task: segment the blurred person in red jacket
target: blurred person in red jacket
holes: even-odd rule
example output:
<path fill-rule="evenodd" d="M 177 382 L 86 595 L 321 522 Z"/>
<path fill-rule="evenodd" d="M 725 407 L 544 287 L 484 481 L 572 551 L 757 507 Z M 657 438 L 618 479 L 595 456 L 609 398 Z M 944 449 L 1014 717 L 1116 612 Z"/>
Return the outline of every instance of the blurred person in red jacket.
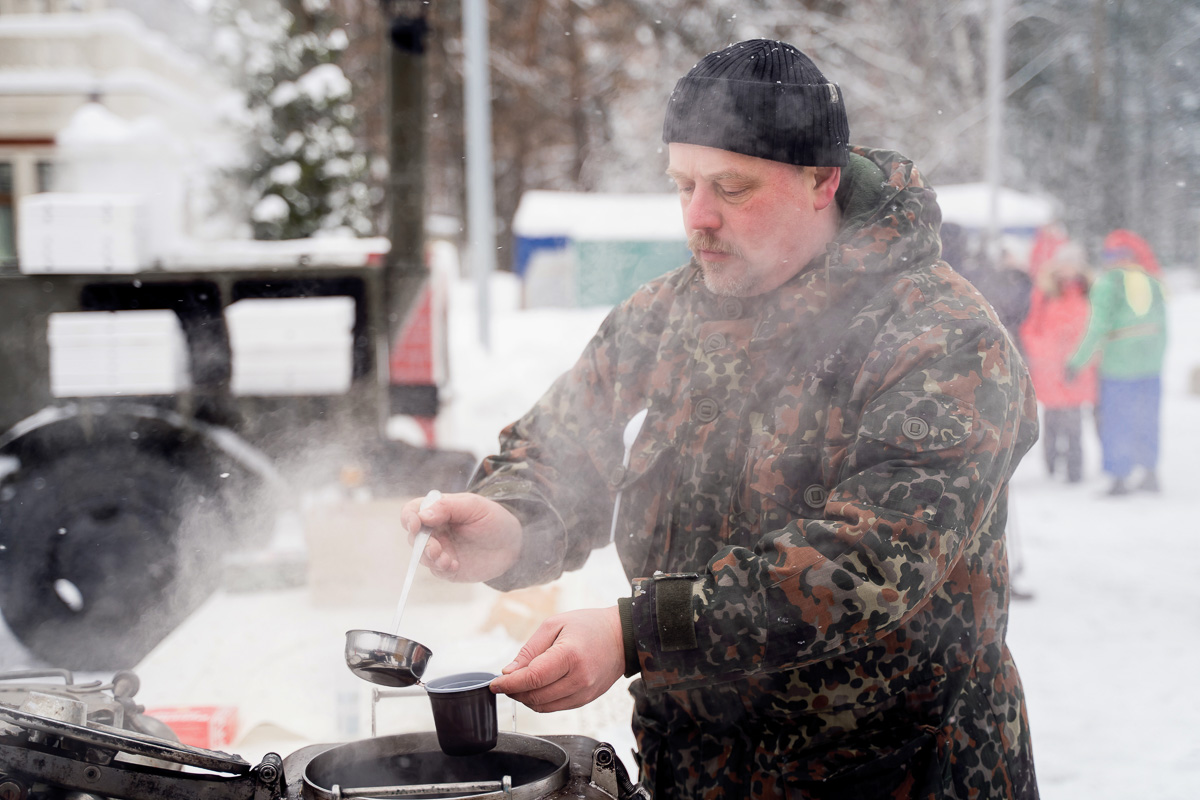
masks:
<path fill-rule="evenodd" d="M 1084 336 L 1089 320 L 1089 271 L 1084 249 L 1075 242 L 1060 240 L 1049 255 L 1034 266 L 1033 287 L 1029 312 L 1020 327 L 1020 337 L 1039 403 L 1043 410 L 1043 450 L 1047 471 L 1052 475 L 1058 474 L 1060 460 L 1065 462 L 1065 474 L 1070 483 L 1082 480 L 1082 425 L 1084 406 L 1093 406 L 1096 398 L 1096 370 L 1090 367 L 1074 375 L 1067 374 L 1066 363 Z"/>

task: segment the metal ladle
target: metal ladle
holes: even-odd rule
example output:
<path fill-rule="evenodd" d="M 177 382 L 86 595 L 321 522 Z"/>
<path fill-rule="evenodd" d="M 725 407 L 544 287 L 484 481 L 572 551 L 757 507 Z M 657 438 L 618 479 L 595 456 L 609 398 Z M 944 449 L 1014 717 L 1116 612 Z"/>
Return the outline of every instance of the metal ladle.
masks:
<path fill-rule="evenodd" d="M 401 619 L 414 576 L 427 542 L 432 532 L 428 527 L 423 526 L 414 539 L 413 553 L 391 626 L 392 633 L 358 629 L 346 631 L 345 659 L 348 667 L 357 677 L 382 686 L 396 688 L 419 684 L 432 652 L 422 644 L 398 635 Z M 442 496 L 438 490 L 431 490 L 422 501 L 419 510 L 425 510 Z"/>

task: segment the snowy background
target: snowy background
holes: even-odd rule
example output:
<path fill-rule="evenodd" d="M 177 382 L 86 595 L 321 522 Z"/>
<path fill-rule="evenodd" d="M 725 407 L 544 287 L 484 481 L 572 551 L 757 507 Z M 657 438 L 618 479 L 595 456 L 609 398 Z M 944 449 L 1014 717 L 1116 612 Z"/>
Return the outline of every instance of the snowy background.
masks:
<path fill-rule="evenodd" d="M 1171 337 L 1165 381 L 1162 494 L 1105 498 L 1097 441 L 1088 428 L 1086 480 L 1071 486 L 1046 476 L 1038 444 L 1021 466 L 1013 483 L 1013 559 L 1017 585 L 1035 596 L 1012 604 L 1009 640 L 1027 690 L 1040 789 L 1047 800 L 1125 800 L 1132 797 L 1191 800 L 1200 786 L 1200 684 L 1190 671 L 1200 660 L 1200 629 L 1195 565 L 1200 561 L 1200 536 L 1192 519 L 1196 452 L 1200 452 L 1200 396 L 1189 392 L 1193 371 L 1200 367 L 1200 287 L 1190 272 L 1171 275 Z M 326 602 L 310 586 L 271 592 L 217 594 L 137 667 L 143 686 L 139 699 L 148 706 L 223 705 L 238 709 L 238 736 L 223 748 L 256 762 L 268 749 L 287 754 L 308 743 L 370 736 L 370 686 L 354 679 L 342 664 L 343 631 L 352 627 L 385 628 L 406 562 L 396 561 L 393 584 L 356 604 Z M 490 350 L 481 348 L 473 283 L 454 283 L 450 306 L 452 388 L 440 432 L 442 444 L 483 453 L 493 448 L 498 428 L 525 411 L 551 380 L 572 363 L 606 313 L 604 309 L 519 310 L 518 287 L 510 274 L 496 274 L 491 283 Z M 483 587 L 441 584 L 421 570 L 405 618 L 404 632 L 435 651 L 428 677 L 473 669 L 496 669 L 510 659 L 521 642 L 498 627 L 485 630 L 502 597 Z M 501 727 L 532 733 L 574 733 L 612 742 L 623 755 L 629 753 L 628 698 L 623 681 L 590 708 L 541 716 L 500 699 Z M 558 581 L 549 595 L 559 609 L 610 604 L 626 590 L 612 552 L 600 551 L 583 569 Z M 427 703 L 419 691 L 377 703 L 378 733 L 432 729 Z M 38 666 L 0 630 L 0 668 Z M 380 566 L 364 555 L 360 564 L 364 575 Z M 387 510 L 376 501 L 359 497 L 363 509 Z M 399 535 L 383 518 L 384 535 Z"/>
<path fill-rule="evenodd" d="M 114 0 L 95 5 L 0 2 L 36 12 L 0 14 L 0 98 L 16 97 L 20 113 L 0 114 L 0 139 L 27 140 L 30 98 L 42 95 L 51 120 L 33 139 L 56 132 L 56 188 L 150 192 L 154 233 L 222 237 L 246 228 L 238 211 L 251 209 L 259 236 L 368 230 L 367 214 L 379 215 L 386 170 L 386 4 L 297 1 L 305 32 L 296 37 L 274 3 L 188 0 L 210 17 L 178 13 L 185 2 Z M 1194 571 L 1200 544 L 1190 513 L 1200 400 L 1200 283 L 1193 272 L 1172 275 L 1172 334 L 1165 388 L 1161 494 L 1106 498 L 1095 436 L 1087 429 L 1088 480 L 1069 486 L 1046 476 L 1038 448 L 1022 464 L 1014 482 L 1011 542 L 1017 584 L 1034 598 L 1013 604 L 1009 639 L 1026 686 L 1042 795 L 1050 800 L 1194 797 L 1200 793 L 1200 685 L 1186 675 L 1200 659 Z M 501 228 L 513 219 L 520 185 L 595 190 L 663 190 L 658 134 L 664 97 L 674 78 L 716 43 L 764 35 L 797 40 L 844 86 L 857 133 L 887 132 L 887 138 L 861 141 L 908 152 L 938 186 L 979 179 L 984 141 L 986 3 L 949 3 L 930 14 L 926 4 L 871 0 L 812 3 L 798 16 L 794 0 L 763 0 L 752 14 L 729 14 L 720 3 L 530 3 L 492 0 L 494 110 Z M 1149 236 L 1166 261 L 1194 263 L 1200 105 L 1195 84 L 1200 7 L 1194 0 L 1130 0 L 1105 4 L 1076 0 L 1013 0 L 1008 17 L 1008 142 L 1001 176 L 1009 186 L 1050 190 L 1066 202 L 1067 226 L 1081 241 L 1096 241 L 1115 221 Z M 341 641 L 350 627 L 386 628 L 408 559 L 392 499 L 334 493 L 313 498 L 279 530 L 283 557 L 308 547 L 308 583 L 288 590 L 219 592 L 137 666 L 146 706 L 219 706 L 237 711 L 234 740 L 219 746 L 255 762 L 269 749 L 287 755 L 305 744 L 370 736 L 373 711 L 381 733 L 432 729 L 427 701 L 419 690 L 379 703 L 344 667 Z M 483 455 L 494 447 L 499 428 L 521 414 L 575 358 L 605 314 L 604 310 L 519 310 L 519 288 L 509 274 L 492 279 L 490 348 L 481 348 L 473 284 L 456 282 L 450 303 L 452 384 L 439 426 L 441 444 Z M 604 551 L 545 591 L 516 598 L 419 575 L 402 631 L 435 650 L 428 676 L 499 667 L 511 660 L 530 625 L 553 610 L 610 604 L 628 590 L 611 551 Z M 463 127 L 458 4 L 426 4 L 439 35 L 429 53 L 428 188 L 434 212 L 461 216 Z M 583 733 L 629 751 L 629 700 L 623 683 L 582 710 L 543 716 L 501 704 L 508 725 L 529 733 Z M 0 670 L 55 666 L 35 662 L 0 624 Z M 251 166 L 239 190 L 211 184 L 208 170 Z M 171 129 L 161 150 L 148 147 L 143 111 Z M 60 99 L 105 94 L 113 107 L 84 106 L 73 120 Z M 224 76 L 181 55 L 181 41 L 232 69 Z M 122 94 L 147 86 L 143 101 L 114 116 Z M 1094 166 L 1100 162 L 1121 191 L 1103 191 Z M 50 151 L 20 152 L 29 170 Z M 333 197 L 332 206 L 309 208 L 306 198 Z M 597 122 L 581 136 L 580 114 Z M 227 80 L 247 95 L 234 103 Z M 656 6 L 683 11 L 646 16 Z"/>

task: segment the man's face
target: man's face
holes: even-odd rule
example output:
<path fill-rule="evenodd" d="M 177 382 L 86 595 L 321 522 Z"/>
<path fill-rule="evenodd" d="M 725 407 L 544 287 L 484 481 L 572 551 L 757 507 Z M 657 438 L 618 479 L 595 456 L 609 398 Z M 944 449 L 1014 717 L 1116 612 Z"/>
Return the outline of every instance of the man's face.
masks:
<path fill-rule="evenodd" d="M 701 268 L 707 288 L 717 295 L 750 296 L 772 291 L 800 271 L 829 242 L 836 231 L 836 213 L 830 206 L 840 178 L 839 168 L 804 168 L 699 145 L 670 143 L 668 174 L 677 184 L 689 246 Z"/>

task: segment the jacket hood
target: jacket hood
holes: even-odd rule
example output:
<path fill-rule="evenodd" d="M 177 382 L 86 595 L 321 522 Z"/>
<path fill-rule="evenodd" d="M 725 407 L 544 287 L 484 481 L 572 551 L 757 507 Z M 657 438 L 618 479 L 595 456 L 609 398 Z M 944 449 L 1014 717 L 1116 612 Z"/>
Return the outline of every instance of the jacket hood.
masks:
<path fill-rule="evenodd" d="M 852 146 L 848 165 L 844 168 L 836 199 L 843 213 L 842 227 L 836 240 L 828 245 L 825 264 L 828 280 L 830 305 L 868 297 L 901 273 L 937 260 L 940 256 L 940 237 L 941 213 L 933 190 L 925 182 L 913 163 L 896 152 Z"/>
<path fill-rule="evenodd" d="M 1107 235 L 1103 243 L 1102 259 L 1109 265 L 1132 265 L 1155 277 L 1161 277 L 1161 268 L 1150 245 L 1141 236 L 1124 229 L 1115 229 Z"/>

